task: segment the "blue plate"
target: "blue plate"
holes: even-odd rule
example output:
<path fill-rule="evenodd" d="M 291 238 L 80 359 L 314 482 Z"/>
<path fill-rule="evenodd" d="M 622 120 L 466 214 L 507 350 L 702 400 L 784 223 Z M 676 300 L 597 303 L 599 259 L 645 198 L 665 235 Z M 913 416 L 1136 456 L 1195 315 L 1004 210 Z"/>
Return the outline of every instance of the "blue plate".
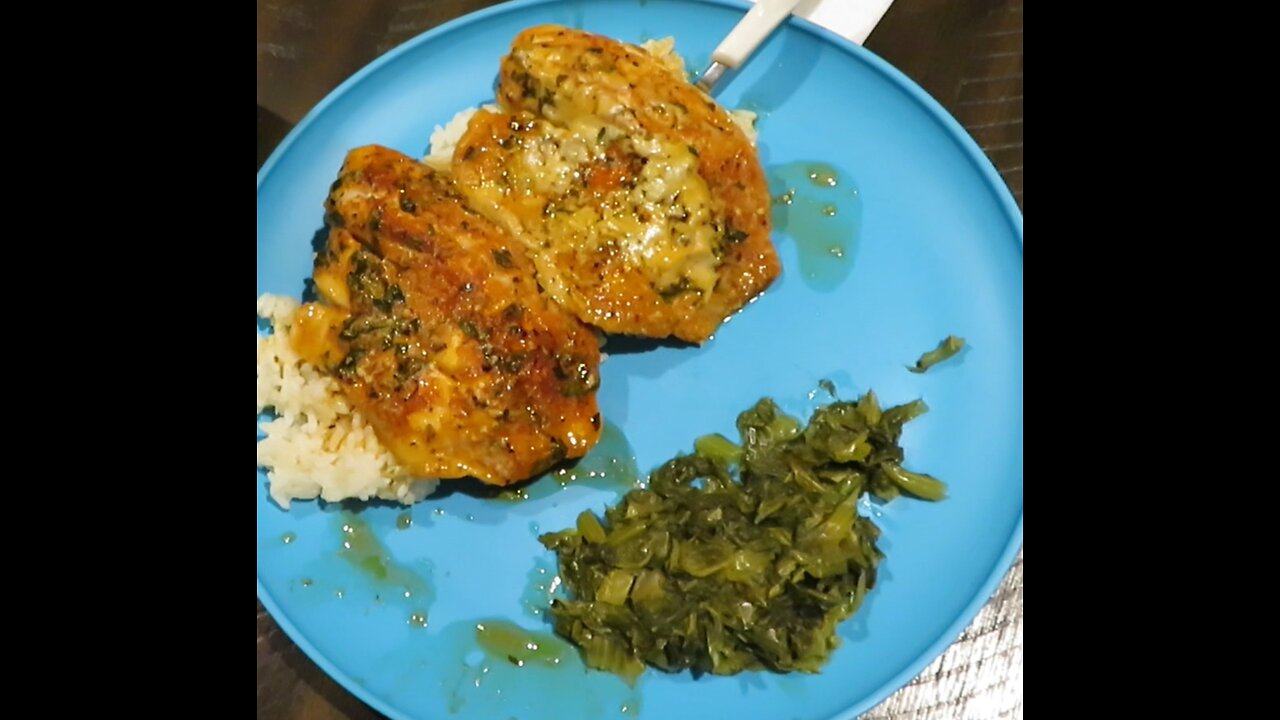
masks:
<path fill-rule="evenodd" d="M 475 622 L 502 619 L 536 631 L 547 629 L 541 613 L 555 558 L 537 543 L 536 532 L 567 528 L 581 510 L 615 502 L 618 492 L 579 484 L 518 504 L 453 492 L 412 507 L 412 527 L 397 529 L 402 508 L 372 504 L 356 514 L 385 547 L 394 565 L 389 581 L 377 581 L 337 554 L 349 510 L 305 501 L 286 513 L 269 501 L 264 474 L 258 473 L 258 596 L 280 625 L 309 656 L 353 693 L 391 718 L 509 718 L 647 717 L 853 718 L 910 680 L 963 630 L 1005 574 L 1022 540 L 1022 216 L 998 175 L 963 129 L 914 83 L 871 53 L 806 22 L 791 20 L 717 94 L 723 104 L 759 111 L 761 158 L 779 193 L 796 188 L 796 202 L 775 208 L 776 240 L 785 271 L 777 283 L 700 348 L 615 352 L 602 367 L 601 407 L 606 418 L 622 430 L 641 469 L 650 469 L 712 430 L 732 434 L 735 414 L 767 394 L 793 413 L 806 413 L 824 397 L 810 394 L 819 379 L 831 378 L 846 397 L 873 387 L 886 404 L 924 397 L 933 411 L 908 426 L 903 441 L 909 466 L 947 481 L 951 497 L 937 505 L 904 499 L 866 507 L 883 530 L 881 580 L 860 612 L 838 629 L 843 643 L 818 675 L 704 677 L 648 671 L 633 689 L 609 674 L 585 671 L 573 656 L 554 669 L 491 658 L 475 645 Z M 311 240 L 322 226 L 322 201 L 348 149 L 375 142 L 421 156 L 434 126 L 489 97 L 499 61 L 520 29 L 557 22 L 631 41 L 673 35 L 693 70 L 700 68 L 746 7 L 735 0 L 530 0 L 494 7 L 439 27 L 393 50 L 343 84 L 310 112 L 258 173 L 258 291 L 300 296 L 311 266 Z M 960 356 L 920 376 L 903 368 L 950 333 L 966 337 L 970 347 Z M 836 186 L 815 186 L 805 176 L 815 160 L 836 170 Z M 425 611 L 427 628 L 409 619 Z"/>

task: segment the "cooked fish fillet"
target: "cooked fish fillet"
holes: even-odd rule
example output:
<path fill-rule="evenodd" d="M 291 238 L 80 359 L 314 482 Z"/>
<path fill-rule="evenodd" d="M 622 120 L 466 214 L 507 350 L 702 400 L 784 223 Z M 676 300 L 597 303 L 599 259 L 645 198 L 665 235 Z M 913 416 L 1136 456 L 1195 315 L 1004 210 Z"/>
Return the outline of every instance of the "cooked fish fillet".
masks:
<path fill-rule="evenodd" d="M 452 173 L 474 207 L 522 239 L 537 267 L 539 283 L 554 299 L 584 321 L 609 332 L 705 342 L 721 322 L 770 284 L 781 270 L 770 237 L 770 194 L 754 147 L 726 111 L 661 60 L 633 45 L 559 26 L 540 26 L 521 32 L 501 65 L 498 98 L 504 112 L 479 111 L 455 149 Z"/>
<path fill-rule="evenodd" d="M 539 292 L 524 248 L 500 228 L 468 208 L 447 178 L 395 150 L 371 146 L 350 151 L 327 201 L 328 245 L 317 257 L 313 280 L 325 302 L 303 306 L 291 340 L 303 357 L 333 372 L 349 398 L 400 462 L 418 476 L 450 478 L 472 476 L 488 484 L 505 485 L 533 476 L 562 459 L 583 456 L 599 439 L 601 421 L 595 397 L 601 355 L 594 332 Z"/>

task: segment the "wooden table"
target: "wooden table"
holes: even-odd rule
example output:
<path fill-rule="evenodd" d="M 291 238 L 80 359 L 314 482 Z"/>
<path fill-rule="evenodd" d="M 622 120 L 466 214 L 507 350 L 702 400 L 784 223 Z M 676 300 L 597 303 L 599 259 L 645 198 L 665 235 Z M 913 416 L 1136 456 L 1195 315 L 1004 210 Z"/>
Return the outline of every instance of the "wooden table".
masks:
<path fill-rule="evenodd" d="M 1023 0 L 897 0 L 864 45 L 918 82 L 965 126 L 996 165 L 1021 207 L 1023 199 Z M 496 3 L 489 0 L 257 0 L 257 101 L 259 166 L 295 123 L 341 81 L 387 50 L 447 20 Z M 962 636 L 914 681 L 863 717 L 870 720 L 987 720 L 1023 717 L 1022 688 L 1022 561 L 1021 554 L 999 589 Z M 273 720 L 365 719 L 382 717 L 331 680 L 284 635 L 259 603 L 257 621 L 258 717 Z"/>

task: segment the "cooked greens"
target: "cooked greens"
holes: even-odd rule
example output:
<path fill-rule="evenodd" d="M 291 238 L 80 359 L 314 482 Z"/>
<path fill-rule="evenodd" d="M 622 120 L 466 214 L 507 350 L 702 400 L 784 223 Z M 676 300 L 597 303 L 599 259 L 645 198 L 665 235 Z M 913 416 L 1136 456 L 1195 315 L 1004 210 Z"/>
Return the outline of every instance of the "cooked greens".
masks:
<path fill-rule="evenodd" d="M 871 520 L 857 513 L 858 500 L 867 492 L 888 501 L 902 493 L 929 500 L 943 499 L 946 487 L 933 477 L 905 471 L 899 439 L 904 424 L 928 410 L 921 400 L 883 410 L 870 391 L 856 401 L 836 401 L 815 411 L 806 427 L 765 398 L 737 418 L 741 445 L 715 434 L 698 439 L 694 454 L 677 456 L 651 474 L 646 488 L 631 491 L 601 519 L 588 510 L 578 517 L 576 528 L 541 536 L 542 543 L 558 555 L 561 576 L 573 599 L 555 599 L 551 609 L 556 631 L 581 647 L 587 666 L 614 672 L 633 682 L 647 664 L 672 672 L 691 667 L 695 673 L 731 674 L 750 669 L 817 672 L 838 644 L 835 625 L 852 614 L 874 583 L 881 554 L 875 543 L 880 531 Z"/>
<path fill-rule="evenodd" d="M 919 358 L 914 366 L 908 366 L 909 371 L 917 373 L 924 373 L 933 366 L 950 358 L 960 352 L 965 345 L 965 339 L 949 334 L 935 349 L 925 353 Z"/>

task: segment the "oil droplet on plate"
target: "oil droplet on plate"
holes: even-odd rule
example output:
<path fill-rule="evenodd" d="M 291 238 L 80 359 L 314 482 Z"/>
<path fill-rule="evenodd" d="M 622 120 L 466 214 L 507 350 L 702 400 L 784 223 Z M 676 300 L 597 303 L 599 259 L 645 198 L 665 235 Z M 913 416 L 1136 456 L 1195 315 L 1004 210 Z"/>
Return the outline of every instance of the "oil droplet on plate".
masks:
<path fill-rule="evenodd" d="M 488 620 L 475 624 L 475 638 L 480 647 L 492 657 L 504 659 L 520 668 L 529 663 L 535 663 L 548 667 L 558 666 L 564 659 L 566 654 L 570 649 L 566 642 L 552 635 L 526 630 L 511 622 L 500 620 Z"/>
<path fill-rule="evenodd" d="M 852 269 L 852 253 L 861 221 L 861 200 L 857 187 L 833 167 L 821 163 L 797 162 L 769 168 L 770 191 L 774 196 L 774 226 L 794 242 L 798 258 L 798 274 L 807 285 L 817 290 L 830 290 L 842 283 Z"/>
<path fill-rule="evenodd" d="M 549 720 L 563 718 L 621 718 L 616 711 L 623 703 L 634 709 L 638 693 L 621 678 L 610 673 L 588 671 L 575 648 L 563 639 L 548 632 L 530 630 L 504 620 L 475 618 L 452 623 L 435 630 L 431 638 L 433 650 L 443 662 L 444 673 L 439 684 L 451 713 L 467 706 L 469 717 L 502 718 L 514 713 L 523 720 Z"/>
<path fill-rule="evenodd" d="M 432 597 L 431 588 L 425 577 L 397 563 L 378 536 L 362 517 L 350 512 L 343 512 L 336 518 L 340 529 L 340 542 L 337 553 L 346 563 L 373 583 L 373 590 L 380 590 L 389 597 L 395 597 L 401 592 L 405 598 L 415 597 L 418 603 L 430 604 Z M 430 567 L 423 567 L 423 572 L 430 572 Z"/>
<path fill-rule="evenodd" d="M 426 628 L 428 624 L 428 619 L 426 611 L 418 611 L 412 613 L 409 618 L 408 622 L 411 627 L 418 628 Z"/>
<path fill-rule="evenodd" d="M 283 544 L 287 545 L 292 543 L 296 538 L 296 534 L 292 532 L 287 532 L 282 535 L 281 540 Z"/>
<path fill-rule="evenodd" d="M 615 424 L 605 420 L 599 441 L 586 456 L 574 462 L 558 468 L 519 488 L 509 488 L 496 495 L 498 499 L 517 502 L 546 498 L 570 484 L 576 484 L 598 489 L 614 491 L 623 494 L 634 488 L 642 486 L 634 452 L 627 438 Z"/>
<path fill-rule="evenodd" d="M 396 519 L 396 527 L 400 530 L 405 530 L 411 527 L 413 523 L 411 514 L 409 512 L 405 512 L 398 515 Z"/>
<path fill-rule="evenodd" d="M 556 571 L 557 566 L 554 562 L 539 558 L 530 574 L 525 589 L 521 597 L 521 603 L 527 615 L 540 619 L 550 607 L 553 598 L 562 585 L 562 580 Z"/>
<path fill-rule="evenodd" d="M 837 172 L 829 166 L 818 164 L 813 164 L 808 166 L 806 174 L 810 182 L 814 185 L 820 187 L 836 187 L 839 181 Z"/>

